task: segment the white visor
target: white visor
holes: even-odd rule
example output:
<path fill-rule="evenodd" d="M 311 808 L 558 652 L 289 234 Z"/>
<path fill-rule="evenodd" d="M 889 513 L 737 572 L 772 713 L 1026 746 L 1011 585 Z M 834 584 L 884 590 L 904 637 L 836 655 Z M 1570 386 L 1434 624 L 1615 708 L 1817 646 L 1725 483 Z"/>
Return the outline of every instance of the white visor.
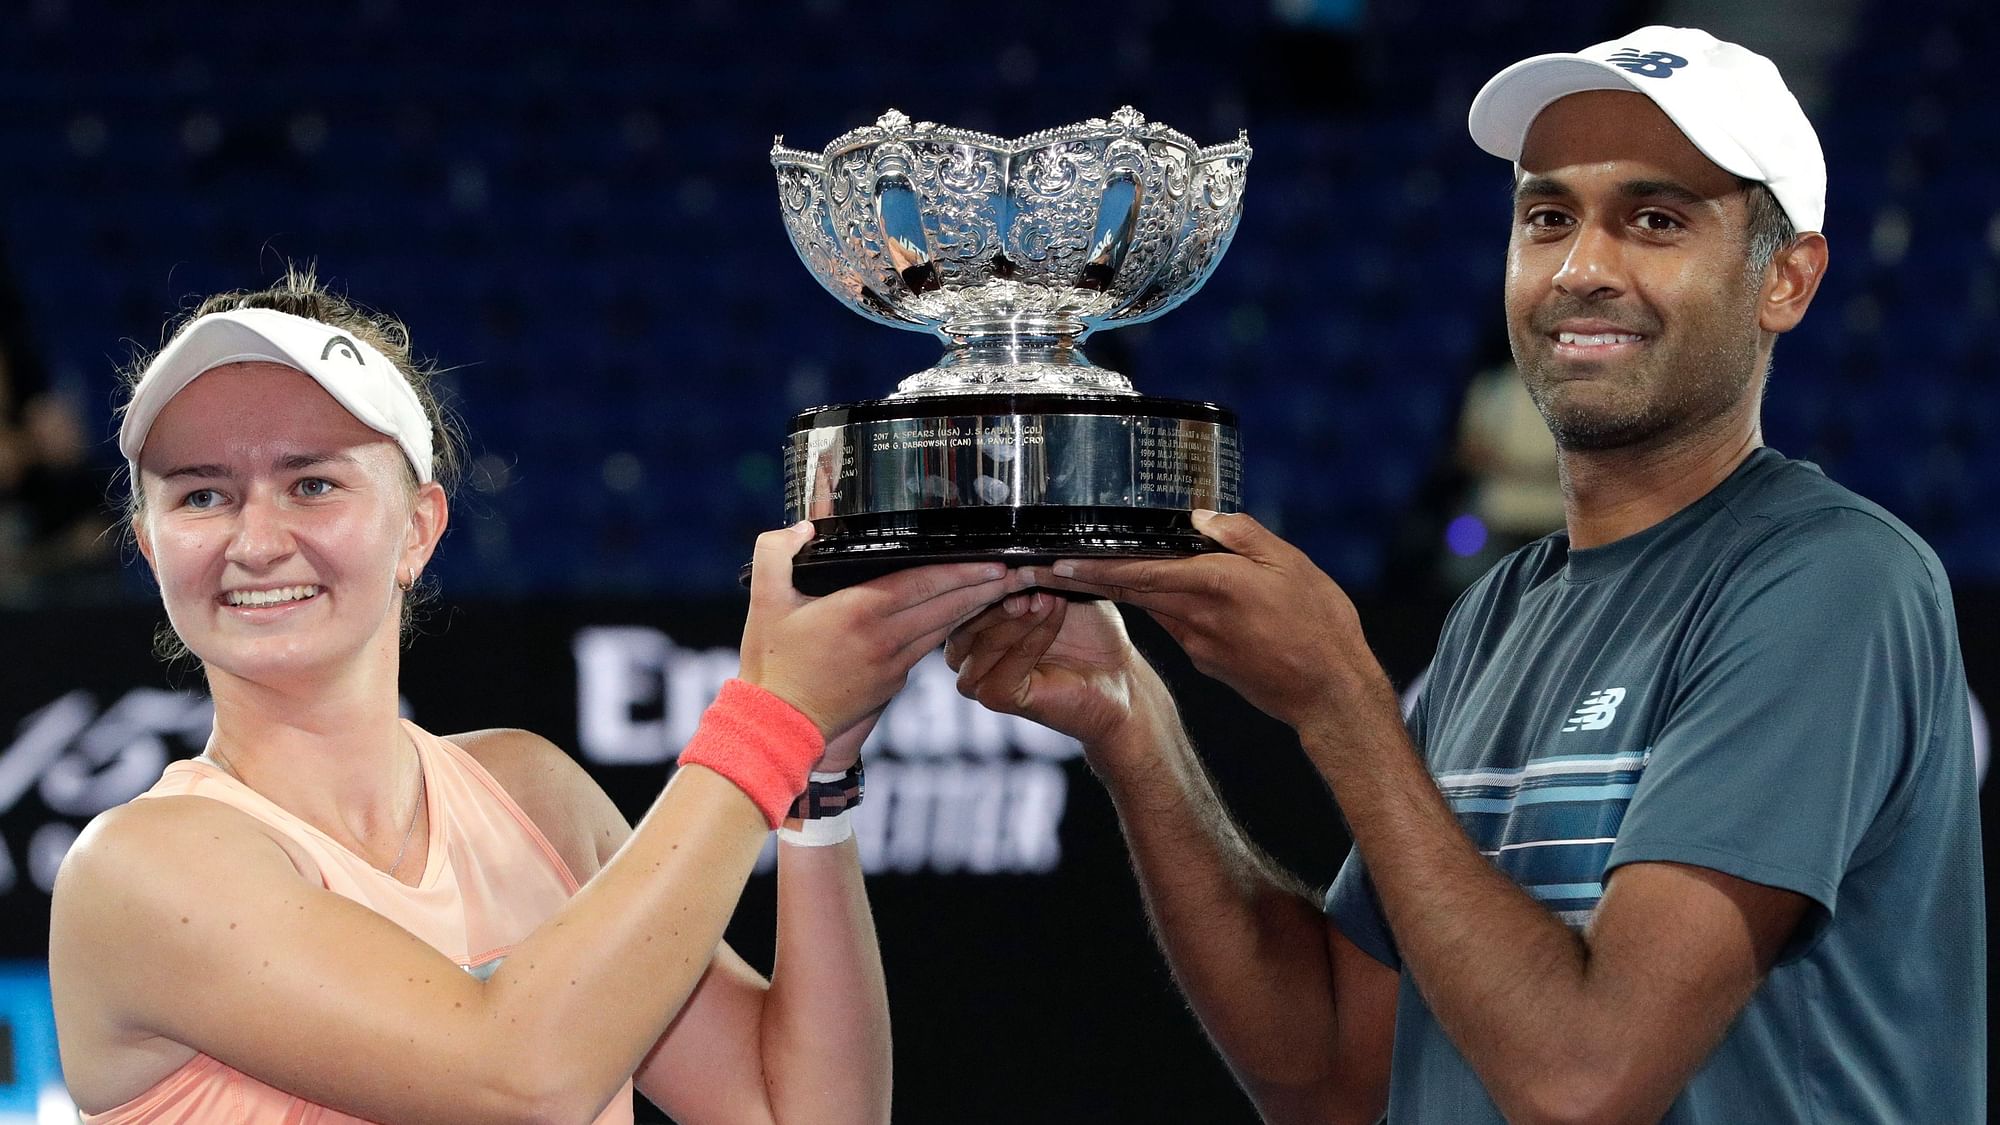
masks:
<path fill-rule="evenodd" d="M 248 308 L 206 314 L 188 325 L 149 363 L 124 411 L 118 444 L 130 467 L 136 487 L 138 458 L 154 421 L 169 401 L 203 373 L 226 364 L 269 361 L 307 374 L 359 421 L 393 439 L 406 455 L 420 483 L 433 480 L 432 428 L 427 414 L 402 372 L 386 357 L 366 343 L 321 322 L 270 309 Z"/>

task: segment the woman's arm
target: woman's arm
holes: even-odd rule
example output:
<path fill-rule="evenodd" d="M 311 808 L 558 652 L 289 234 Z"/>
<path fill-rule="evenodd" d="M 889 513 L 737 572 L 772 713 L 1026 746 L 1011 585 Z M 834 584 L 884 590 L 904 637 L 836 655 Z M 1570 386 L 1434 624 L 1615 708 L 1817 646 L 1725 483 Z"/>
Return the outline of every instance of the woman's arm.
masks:
<path fill-rule="evenodd" d="M 692 1125 L 708 1122 L 887 1122 L 889 1113 L 891 1064 L 886 989 L 855 843 L 851 840 L 824 848 L 779 845 L 777 957 L 768 983 L 724 942 L 687 1002 L 635 1076 L 637 1088 L 677 1120 Z M 557 746 L 524 731 L 487 731 L 452 738 L 481 761 L 547 835 L 579 881 L 587 881 L 623 844 L 631 832 L 618 809 L 587 772 Z M 829 758 L 860 745 L 872 724 L 865 724 L 829 744 Z"/>
<path fill-rule="evenodd" d="M 677 1119 L 686 1123 L 756 1121 L 866 1125 L 889 1121 L 892 1066 L 886 986 L 856 845 L 852 839 L 828 847 L 779 843 L 777 933 L 772 979 L 744 989 L 742 972 L 713 972 L 638 1077 L 640 1089 Z M 853 763 L 874 722 L 872 717 L 831 741 L 819 768 L 837 773 Z M 715 1083 L 710 1076 L 729 1064 L 728 1051 L 760 1062 L 753 1068 L 737 1063 L 743 1079 L 757 1084 Z M 754 1103 L 760 1108 L 753 1117 L 743 1108 Z"/>
<path fill-rule="evenodd" d="M 587 1121 L 635 1071 L 704 977 L 769 826 L 758 806 L 729 780 L 703 767 L 685 766 L 602 871 L 514 951 L 487 982 L 476 981 L 432 948 L 370 910 L 303 881 L 284 850 L 239 813 L 194 797 L 138 802 L 100 818 L 72 851 L 57 886 L 50 954 L 65 1022 L 113 1035 L 139 1051 L 162 1040 L 192 1048 L 310 1100 L 378 1121 Z M 977 564 L 908 571 L 824 598 L 803 600 L 789 587 L 789 558 L 806 537 L 789 528 L 763 537 L 744 642 L 744 678 L 769 687 L 824 729 L 843 729 L 887 701 L 917 659 L 1011 584 L 999 567 Z M 213 857 L 227 855 L 231 866 L 220 878 Z"/>
<path fill-rule="evenodd" d="M 854 842 L 811 849 L 780 844 L 777 952 L 772 979 L 767 983 L 725 945 L 685 1008 L 636 1076 L 638 1088 L 675 1119 L 689 1125 L 712 1123 L 841 1123 L 888 1122 L 890 1103 L 890 1041 L 886 991 Z"/>
<path fill-rule="evenodd" d="M 435 949 L 364 906 L 302 880 L 285 851 L 242 814 L 204 798 L 178 797 L 133 803 L 98 818 L 72 850 L 56 885 L 50 963 L 65 1024 L 82 1017 L 134 1049 L 160 1039 L 187 1046 L 310 1101 L 380 1122 L 573 1122 L 591 1119 L 633 1071 L 703 974 L 767 830 L 755 806 L 720 775 L 692 768 L 675 778 L 614 862 L 514 951 L 486 983 L 476 980 Z"/>

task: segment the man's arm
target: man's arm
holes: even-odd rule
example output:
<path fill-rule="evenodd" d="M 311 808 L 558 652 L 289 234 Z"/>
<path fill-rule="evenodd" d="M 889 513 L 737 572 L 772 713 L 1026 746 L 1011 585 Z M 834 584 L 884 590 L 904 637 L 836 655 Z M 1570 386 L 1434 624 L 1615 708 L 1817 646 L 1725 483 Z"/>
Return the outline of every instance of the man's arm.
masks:
<path fill-rule="evenodd" d="M 1233 551 L 1173 562 L 1062 563 L 1052 583 L 1145 607 L 1185 647 L 1199 669 L 1231 685 L 1262 710 L 1292 725 L 1336 796 L 1369 870 L 1401 955 L 1427 1002 L 1507 1115 L 1524 1120 L 1653 1120 L 1662 1114 L 1741 1008 L 1806 911 L 1804 896 L 1706 870 L 1665 863 L 1633 864 L 1614 873 L 1589 932 L 1575 935 L 1476 851 L 1410 744 L 1388 681 L 1368 649 L 1352 605 L 1303 555 L 1244 516 L 1203 517 L 1203 529 Z"/>
<path fill-rule="evenodd" d="M 953 635 L 946 657 L 960 673 L 960 691 L 997 710 L 1028 716 L 1079 738 L 1113 800 L 1157 939 L 1203 1027 L 1266 1120 L 1277 1122 L 1375 1121 L 1384 1107 L 1398 975 L 1360 950 L 1325 919 L 1314 895 L 1260 851 L 1230 818 L 1187 739 L 1167 688 L 1130 646 L 1116 612 L 1106 604 L 1043 595 L 1011 599 Z"/>
<path fill-rule="evenodd" d="M 1669 863 L 1636 863 L 1614 871 L 1587 933 L 1574 933 L 1475 849 L 1407 740 L 1389 683 L 1378 675 L 1357 679 L 1326 703 L 1326 718 L 1302 731 L 1308 753 L 1339 799 L 1405 962 L 1431 1010 L 1511 1121 L 1653 1121 L 1659 1118 L 1724 1034 L 1805 914 L 1806 897 L 1702 868 Z"/>

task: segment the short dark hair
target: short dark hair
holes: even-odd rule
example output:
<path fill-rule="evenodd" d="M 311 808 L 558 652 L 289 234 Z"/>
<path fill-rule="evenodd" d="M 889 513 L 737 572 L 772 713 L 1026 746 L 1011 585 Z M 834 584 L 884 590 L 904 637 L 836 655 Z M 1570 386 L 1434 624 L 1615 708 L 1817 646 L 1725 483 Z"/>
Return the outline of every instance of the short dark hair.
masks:
<path fill-rule="evenodd" d="M 1746 239 L 1746 261 L 1750 274 L 1760 275 L 1767 269 L 1779 251 L 1789 246 L 1797 238 L 1798 232 L 1766 183 L 1739 178 L 1739 184 L 1745 195 L 1748 211 Z"/>

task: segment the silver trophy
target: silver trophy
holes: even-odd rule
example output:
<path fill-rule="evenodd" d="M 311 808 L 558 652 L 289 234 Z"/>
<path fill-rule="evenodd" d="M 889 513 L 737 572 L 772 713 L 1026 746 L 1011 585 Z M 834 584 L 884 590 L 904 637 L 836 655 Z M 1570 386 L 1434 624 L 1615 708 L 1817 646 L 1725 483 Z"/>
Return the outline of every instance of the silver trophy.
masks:
<path fill-rule="evenodd" d="M 937 365 L 905 378 L 888 398 L 808 409 L 794 416 L 785 461 L 787 519 L 813 519 L 818 534 L 794 563 L 799 589 L 821 593 L 899 567 L 943 560 L 1001 559 L 1019 566 L 1063 557 L 1184 555 L 1214 548 L 1190 523 L 1191 509 L 1240 510 L 1240 446 L 1235 414 L 1219 405 L 1138 395 L 1125 376 L 1089 363 L 1079 345 L 1093 330 L 1157 318 L 1196 292 L 1221 258 L 1239 219 L 1250 149 L 1246 138 L 1206 148 L 1124 106 L 1112 115 L 1012 140 L 910 119 L 894 110 L 812 154 L 774 144 L 771 155 L 787 230 L 803 262 L 822 285 L 863 316 L 894 327 L 937 333 L 947 348 Z"/>

